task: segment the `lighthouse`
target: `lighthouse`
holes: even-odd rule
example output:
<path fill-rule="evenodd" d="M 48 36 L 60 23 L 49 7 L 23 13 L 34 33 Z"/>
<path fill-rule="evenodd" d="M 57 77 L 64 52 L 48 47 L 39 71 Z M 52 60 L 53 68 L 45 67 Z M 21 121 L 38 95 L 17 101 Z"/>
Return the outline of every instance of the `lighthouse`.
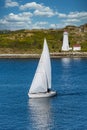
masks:
<path fill-rule="evenodd" d="M 65 31 L 63 34 L 63 40 L 62 51 L 69 51 L 70 50 L 69 45 L 68 34 L 69 33 Z"/>

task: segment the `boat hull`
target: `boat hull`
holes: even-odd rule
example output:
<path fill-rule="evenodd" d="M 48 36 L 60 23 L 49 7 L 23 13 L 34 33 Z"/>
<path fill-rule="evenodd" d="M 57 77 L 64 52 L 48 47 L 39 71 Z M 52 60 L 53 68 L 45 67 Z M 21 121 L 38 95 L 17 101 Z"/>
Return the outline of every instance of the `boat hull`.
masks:
<path fill-rule="evenodd" d="M 35 94 L 34 92 L 33 94 L 29 93 L 28 94 L 29 98 L 46 98 L 55 96 L 57 94 L 56 91 L 49 91 L 51 92 L 41 93 L 36 94 L 38 93 Z"/>

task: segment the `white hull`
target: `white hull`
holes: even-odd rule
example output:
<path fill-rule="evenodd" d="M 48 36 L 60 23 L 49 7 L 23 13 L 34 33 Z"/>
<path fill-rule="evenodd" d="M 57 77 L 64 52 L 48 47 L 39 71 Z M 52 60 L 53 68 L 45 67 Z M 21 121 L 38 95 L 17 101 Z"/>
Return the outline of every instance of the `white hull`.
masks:
<path fill-rule="evenodd" d="M 28 93 L 29 98 L 43 98 L 52 97 L 56 95 L 57 94 L 56 91 L 49 91 L 51 92 L 41 93 L 35 93 L 37 94 L 33 93 L 34 94 Z"/>

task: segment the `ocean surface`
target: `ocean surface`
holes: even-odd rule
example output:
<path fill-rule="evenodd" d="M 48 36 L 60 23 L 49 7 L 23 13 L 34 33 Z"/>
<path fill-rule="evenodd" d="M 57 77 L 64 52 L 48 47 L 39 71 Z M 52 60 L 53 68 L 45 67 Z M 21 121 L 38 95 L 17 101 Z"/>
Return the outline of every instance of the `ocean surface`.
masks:
<path fill-rule="evenodd" d="M 52 59 L 52 89 L 57 91 L 58 95 L 52 98 L 36 99 L 29 99 L 27 94 L 35 72 L 38 63 L 38 59 L 0 59 L 0 130 L 87 130 L 87 59 L 85 58 L 61 58 L 59 59 Z"/>

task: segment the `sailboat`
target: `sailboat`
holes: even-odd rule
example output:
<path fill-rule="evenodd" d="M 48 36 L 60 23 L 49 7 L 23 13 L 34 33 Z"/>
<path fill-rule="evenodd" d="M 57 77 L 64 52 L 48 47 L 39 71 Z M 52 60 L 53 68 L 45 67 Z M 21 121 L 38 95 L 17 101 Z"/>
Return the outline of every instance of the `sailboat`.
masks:
<path fill-rule="evenodd" d="M 29 98 L 38 98 L 51 97 L 56 95 L 56 91 L 52 91 L 51 88 L 51 63 L 49 51 L 47 44 L 47 42 L 45 38 L 44 41 L 43 50 L 38 64 L 35 75 L 34 76 L 33 80 L 30 87 L 28 94 Z"/>

